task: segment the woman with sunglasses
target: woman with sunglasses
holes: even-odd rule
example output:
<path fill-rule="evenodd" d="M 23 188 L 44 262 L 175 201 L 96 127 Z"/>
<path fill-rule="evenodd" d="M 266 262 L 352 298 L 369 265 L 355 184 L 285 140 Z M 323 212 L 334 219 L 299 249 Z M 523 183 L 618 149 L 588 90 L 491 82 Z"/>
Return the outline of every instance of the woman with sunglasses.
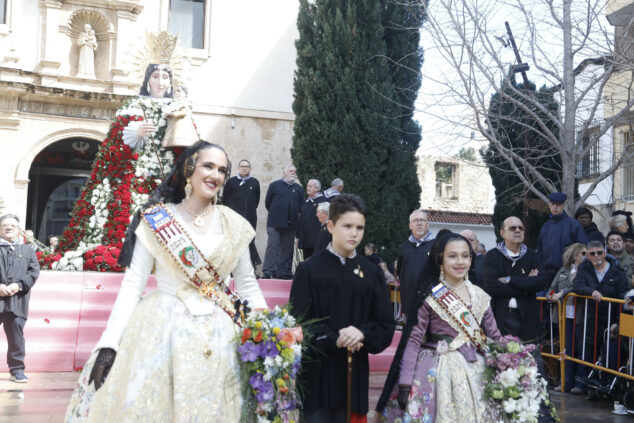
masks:
<path fill-rule="evenodd" d="M 585 245 L 580 243 L 574 243 L 567 247 L 562 257 L 563 265 L 554 278 L 547 295 L 549 301 L 553 303 L 561 302 L 565 296 L 573 291 L 573 285 L 579 265 L 586 259 L 587 253 L 587 249 Z M 583 393 L 583 386 L 575 380 L 577 376 L 583 376 L 580 365 L 574 362 L 566 361 L 566 375 L 564 387 L 566 392 L 579 393 Z M 574 299 L 569 299 L 565 307 L 566 325 L 566 351 L 572 351 L 572 346 L 575 312 Z"/>

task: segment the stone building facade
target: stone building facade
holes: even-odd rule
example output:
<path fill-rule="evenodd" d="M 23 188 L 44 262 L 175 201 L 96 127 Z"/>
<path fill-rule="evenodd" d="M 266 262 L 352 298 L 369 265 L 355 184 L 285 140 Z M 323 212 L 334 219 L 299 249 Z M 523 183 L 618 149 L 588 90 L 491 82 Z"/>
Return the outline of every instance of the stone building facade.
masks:
<path fill-rule="evenodd" d="M 83 180 L 89 173 L 91 159 L 107 131 L 117 109 L 125 99 L 138 93 L 141 77 L 139 61 L 148 32 L 167 30 L 176 33 L 181 41 L 178 52 L 182 56 L 181 83 L 187 86 L 194 111 L 194 118 L 202 138 L 224 145 L 234 162 L 244 158 L 251 160 L 254 176 L 260 180 L 264 194 L 270 182 L 280 177 L 283 165 L 289 163 L 293 124 L 292 104 L 296 30 L 297 2 L 293 0 L 266 2 L 254 0 L 0 0 L 0 108 L 0 195 L 4 212 L 16 213 L 41 238 L 53 233 L 59 233 Z M 80 50 L 77 39 L 87 24 L 93 30 L 97 45 L 94 51 L 94 77 L 78 74 Z M 266 209 L 260 204 L 257 243 L 261 251 L 265 245 Z"/>
<path fill-rule="evenodd" d="M 429 225 L 430 229 L 435 232 L 444 228 L 459 232 L 465 229 L 469 229 L 475 232 L 479 240 L 489 249 L 495 245 L 496 239 L 491 218 L 495 201 L 494 191 L 488 169 L 484 163 L 476 161 L 470 162 L 450 156 L 420 156 L 418 162 L 418 173 L 421 190 L 421 208 L 428 211 Z"/>
<path fill-rule="evenodd" d="M 494 192 L 487 166 L 480 162 L 470 162 L 450 156 L 420 156 L 419 160 L 418 169 L 419 182 L 421 187 L 421 207 L 424 209 L 472 213 L 491 214 L 493 209 L 494 201 Z"/>

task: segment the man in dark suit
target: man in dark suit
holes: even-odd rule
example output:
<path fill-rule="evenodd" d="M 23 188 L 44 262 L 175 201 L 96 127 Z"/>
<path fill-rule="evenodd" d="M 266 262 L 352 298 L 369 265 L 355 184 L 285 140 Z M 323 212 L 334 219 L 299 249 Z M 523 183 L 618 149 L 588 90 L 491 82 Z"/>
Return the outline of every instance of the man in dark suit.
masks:
<path fill-rule="evenodd" d="M 313 255 L 320 251 L 325 250 L 332 240 L 332 235 L 329 231 L 327 227 L 327 223 L 329 219 L 329 211 L 330 203 L 326 201 L 321 203 L 317 206 L 316 213 L 317 218 L 320 224 L 320 228 L 317 237 L 313 251 Z"/>
<path fill-rule="evenodd" d="M 27 245 L 22 243 L 18 231 L 18 218 L 14 215 L 5 215 L 0 217 L 0 323 L 4 328 L 8 343 L 7 362 L 11 374 L 10 380 L 17 383 L 26 383 L 29 379 L 24 375 L 25 342 L 23 332 L 27 317 L 31 289 L 39 275 L 40 268 L 35 252 Z"/>
<path fill-rule="evenodd" d="M 257 223 L 257 209 L 260 199 L 260 185 L 258 180 L 250 175 L 251 167 L 249 160 L 244 159 L 239 162 L 238 169 L 238 175 L 230 178 L 225 185 L 223 193 L 223 204 L 229 207 L 247 219 L 254 229 L 256 229 Z M 249 246 L 251 259 L 254 268 L 261 263 L 255 244 L 255 238 Z"/>
<path fill-rule="evenodd" d="M 427 287 L 419 286 L 420 276 L 421 270 L 429 256 L 429 253 L 434 239 L 434 235 L 429 229 L 428 216 L 426 212 L 422 210 L 414 210 L 409 217 L 409 227 L 411 231 L 409 238 L 400 245 L 398 250 L 397 265 L 397 273 L 400 284 L 401 301 L 403 313 L 406 315 L 417 312 L 409 309 L 416 303 L 417 292 L 423 293 Z"/>
<path fill-rule="evenodd" d="M 316 212 L 317 206 L 321 203 L 327 201 L 324 195 L 320 192 L 321 186 L 320 180 L 312 179 L 307 182 L 306 191 L 307 197 L 302 206 L 300 214 L 298 230 L 297 229 L 298 247 L 303 250 L 304 259 L 309 258 L 313 253 L 314 248 L 319 232 L 321 225 L 317 217 Z"/>
<path fill-rule="evenodd" d="M 265 206 L 269 212 L 267 222 L 267 231 L 268 239 L 262 271 L 265 278 L 292 279 L 291 267 L 293 258 L 295 234 L 298 226 L 300 210 L 304 197 L 302 187 L 296 181 L 296 168 L 292 164 L 284 167 L 282 179 L 273 182 L 269 185 L 265 199 Z"/>

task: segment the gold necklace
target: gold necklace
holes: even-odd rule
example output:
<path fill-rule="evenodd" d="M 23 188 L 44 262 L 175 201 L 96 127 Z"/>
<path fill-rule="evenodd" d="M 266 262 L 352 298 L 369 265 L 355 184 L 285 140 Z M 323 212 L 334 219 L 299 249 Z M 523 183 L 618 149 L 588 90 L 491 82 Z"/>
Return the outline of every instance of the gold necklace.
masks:
<path fill-rule="evenodd" d="M 186 202 L 181 202 L 181 204 L 187 212 L 189 212 L 193 217 L 194 215 L 194 225 L 198 227 L 202 227 L 204 224 L 204 220 L 203 218 L 207 215 L 214 209 L 213 204 L 210 204 L 206 210 L 202 213 L 201 214 L 197 214 L 190 209 L 185 203 Z"/>

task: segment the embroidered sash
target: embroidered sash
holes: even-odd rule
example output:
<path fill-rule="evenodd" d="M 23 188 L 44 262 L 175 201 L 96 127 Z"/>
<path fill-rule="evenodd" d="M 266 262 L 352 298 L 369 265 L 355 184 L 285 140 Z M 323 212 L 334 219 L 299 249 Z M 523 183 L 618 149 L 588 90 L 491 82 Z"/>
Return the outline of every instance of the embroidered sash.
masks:
<path fill-rule="evenodd" d="M 160 203 L 144 211 L 142 215 L 158 242 L 175 262 L 177 266 L 186 276 L 189 282 L 195 286 L 201 294 L 208 298 L 223 310 L 237 323 L 239 318 L 243 320 L 247 311 L 246 301 L 242 302 L 237 294 L 233 293 L 225 283 L 215 268 L 193 242 L 181 225 L 161 202 Z"/>
<path fill-rule="evenodd" d="M 439 306 L 444 312 L 439 314 L 452 328 L 462 334 L 480 351 L 484 352 L 486 348 L 486 337 L 477 320 L 472 312 L 467 307 L 461 299 L 443 283 L 433 286 L 432 291 L 427 300 L 430 304 Z"/>

